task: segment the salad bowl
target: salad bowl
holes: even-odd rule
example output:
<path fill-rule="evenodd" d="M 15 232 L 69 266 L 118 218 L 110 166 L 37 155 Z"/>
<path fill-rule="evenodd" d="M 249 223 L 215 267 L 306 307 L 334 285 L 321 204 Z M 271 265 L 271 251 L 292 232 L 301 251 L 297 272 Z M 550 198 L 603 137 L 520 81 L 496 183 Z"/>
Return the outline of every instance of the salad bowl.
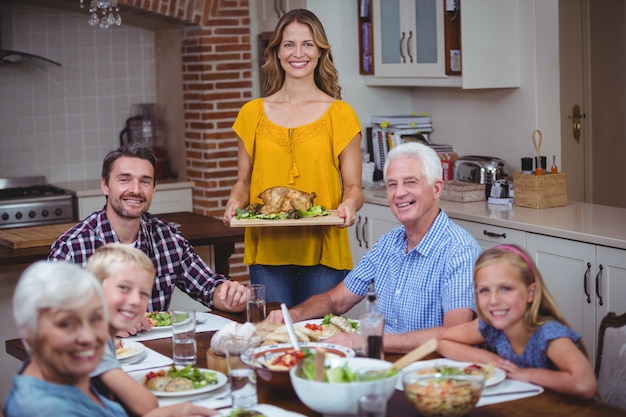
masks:
<path fill-rule="evenodd" d="M 358 357 L 326 360 L 325 365 L 325 381 L 317 381 L 312 378 L 312 369 L 305 369 L 300 365 L 293 368 L 289 371 L 292 386 L 297 396 L 307 407 L 319 413 L 333 415 L 356 415 L 358 411 L 358 399 L 364 395 L 373 394 L 382 394 L 388 399 L 392 396 L 400 374 L 392 367 L 392 363 L 384 360 Z"/>

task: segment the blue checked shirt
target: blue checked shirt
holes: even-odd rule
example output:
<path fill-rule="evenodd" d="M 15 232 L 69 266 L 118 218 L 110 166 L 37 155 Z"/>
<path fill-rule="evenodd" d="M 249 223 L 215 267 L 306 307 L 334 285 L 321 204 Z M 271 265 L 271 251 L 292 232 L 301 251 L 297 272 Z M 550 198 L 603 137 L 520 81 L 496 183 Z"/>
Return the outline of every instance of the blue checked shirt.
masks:
<path fill-rule="evenodd" d="M 148 309 L 150 311 L 164 311 L 168 309 L 175 286 L 188 294 L 192 298 L 209 307 L 213 306 L 213 295 L 217 286 L 230 278 L 216 273 L 195 253 L 193 248 L 176 228 L 146 212 L 142 217 L 138 238 L 135 247 L 146 253 L 153 263 L 156 270 L 156 276 Z M 119 243 L 119 239 L 113 230 L 107 218 L 105 210 L 101 210 L 92 214 L 79 224 L 69 230 L 53 243 L 48 259 L 68 261 L 85 267 L 88 259 L 99 247 L 109 243 Z"/>
<path fill-rule="evenodd" d="M 469 233 L 451 221 L 442 209 L 439 214 L 422 240 L 417 246 L 407 253 L 407 240 L 404 225 L 393 229 L 381 237 L 344 280 L 346 287 L 355 294 L 365 296 L 371 281 L 375 282 L 375 289 L 378 295 L 378 309 L 386 317 L 385 333 L 403 333 L 427 328 L 443 326 L 443 316 L 449 311 L 461 308 L 475 310 L 474 286 L 472 277 L 474 264 L 481 251 L 479 244 Z"/>

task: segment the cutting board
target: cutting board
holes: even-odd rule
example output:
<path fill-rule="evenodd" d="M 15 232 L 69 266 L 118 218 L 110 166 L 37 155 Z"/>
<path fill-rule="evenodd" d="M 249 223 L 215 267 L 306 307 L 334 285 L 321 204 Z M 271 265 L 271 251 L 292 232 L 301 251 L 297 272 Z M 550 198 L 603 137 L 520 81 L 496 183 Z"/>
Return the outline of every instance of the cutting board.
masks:
<path fill-rule="evenodd" d="M 52 225 L 25 227 L 12 229 L 0 230 L 0 244 L 13 249 L 18 249 L 34 247 L 49 246 L 61 235 L 76 224 L 76 222 L 68 223 Z"/>
<path fill-rule="evenodd" d="M 322 216 L 294 219 L 281 219 L 277 220 L 261 219 L 232 219 L 230 223 L 230 227 L 269 227 L 292 226 L 340 225 L 344 223 L 344 219 L 338 216 L 336 210 L 329 210 L 330 214 L 326 216 Z"/>

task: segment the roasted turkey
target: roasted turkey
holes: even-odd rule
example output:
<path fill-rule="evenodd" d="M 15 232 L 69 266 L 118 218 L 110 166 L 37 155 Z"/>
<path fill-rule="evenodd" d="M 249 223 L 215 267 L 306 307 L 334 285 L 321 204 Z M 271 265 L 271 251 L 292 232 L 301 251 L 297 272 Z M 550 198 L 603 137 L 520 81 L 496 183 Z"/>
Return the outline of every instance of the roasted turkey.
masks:
<path fill-rule="evenodd" d="M 258 212 L 262 214 L 268 214 L 287 213 L 292 210 L 296 210 L 307 211 L 313 206 L 313 202 L 316 196 L 315 192 L 308 193 L 284 186 L 267 188 L 257 196 L 262 200 L 264 204 L 258 208 Z"/>

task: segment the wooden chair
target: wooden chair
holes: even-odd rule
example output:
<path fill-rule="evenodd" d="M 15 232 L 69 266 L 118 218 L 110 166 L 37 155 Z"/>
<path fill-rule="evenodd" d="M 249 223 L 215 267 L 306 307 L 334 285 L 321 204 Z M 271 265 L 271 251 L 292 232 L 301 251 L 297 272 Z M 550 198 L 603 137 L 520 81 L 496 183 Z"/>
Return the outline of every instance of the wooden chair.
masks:
<path fill-rule="evenodd" d="M 598 347 L 596 359 L 595 372 L 598 379 L 598 391 L 599 399 L 603 402 L 626 410 L 626 313 L 619 316 L 610 311 L 602 320 L 600 324 L 598 338 Z"/>

